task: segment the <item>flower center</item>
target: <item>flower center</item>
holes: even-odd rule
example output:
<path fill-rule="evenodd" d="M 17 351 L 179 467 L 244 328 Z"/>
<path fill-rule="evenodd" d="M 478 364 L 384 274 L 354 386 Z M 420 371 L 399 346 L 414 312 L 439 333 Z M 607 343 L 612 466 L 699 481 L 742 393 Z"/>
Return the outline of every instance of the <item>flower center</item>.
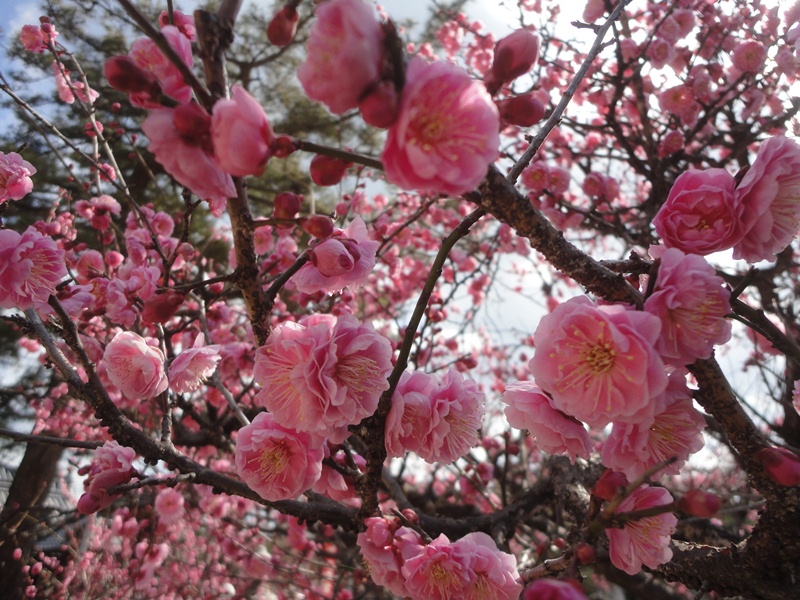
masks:
<path fill-rule="evenodd" d="M 606 374 L 615 365 L 616 353 L 611 343 L 606 342 L 604 343 L 597 343 L 590 346 L 583 352 L 583 359 L 592 372 L 596 375 Z"/>

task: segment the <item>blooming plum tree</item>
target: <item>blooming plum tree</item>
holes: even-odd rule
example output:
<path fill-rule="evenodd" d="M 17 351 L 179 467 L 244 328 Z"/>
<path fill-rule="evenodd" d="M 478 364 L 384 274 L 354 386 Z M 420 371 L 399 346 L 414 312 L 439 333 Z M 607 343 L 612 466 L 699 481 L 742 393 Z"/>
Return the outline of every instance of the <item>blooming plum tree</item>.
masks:
<path fill-rule="evenodd" d="M 138 29 L 137 38 L 104 62 L 105 82 L 84 71 L 55 12 L 19 32 L 20 49 L 53 73 L 53 92 L 81 125 L 73 138 L 4 77 L 1 88 L 66 169 L 55 188 L 43 155 L 10 146 L 0 153 L 0 319 L 19 336 L 20 359 L 48 366 L 49 377 L 16 392 L 34 416 L 30 435 L 3 428 L 0 434 L 35 448 L 51 444 L 71 449 L 60 471 L 84 477 L 69 522 L 46 519 L 60 546 L 36 548 L 35 504 L 12 485 L 0 519 L 0 597 L 316 598 L 478 599 L 627 597 L 675 600 L 703 595 L 774 599 L 794 598 L 800 576 L 800 310 L 796 235 L 800 229 L 800 100 L 800 3 L 787 7 L 760 0 L 588 0 L 580 20 L 566 25 L 559 1 L 518 0 L 518 22 L 499 35 L 455 9 L 441 8 L 433 34 L 421 40 L 367 0 L 287 1 L 252 34 L 236 0 L 186 15 L 173 8 L 148 16 L 129 0 L 118 0 L 124 14 L 102 0 L 97 6 Z M 283 89 L 260 84 L 291 71 L 328 125 L 296 124 L 272 102 Z M 283 167 L 305 170 L 297 186 L 275 175 Z M 47 205 L 46 217 L 26 223 L 25 206 Z M 139 167 L 149 174 L 143 189 L 128 184 Z M 15 482 L 34 475 L 26 465 Z"/>

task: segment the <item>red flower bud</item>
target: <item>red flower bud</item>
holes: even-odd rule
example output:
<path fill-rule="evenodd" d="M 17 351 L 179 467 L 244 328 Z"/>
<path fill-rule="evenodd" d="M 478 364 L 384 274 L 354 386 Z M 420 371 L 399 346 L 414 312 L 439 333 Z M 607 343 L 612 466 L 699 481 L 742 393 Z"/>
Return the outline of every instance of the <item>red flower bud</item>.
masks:
<path fill-rule="evenodd" d="M 524 29 L 519 29 L 499 41 L 495 46 L 494 59 L 486 79 L 487 88 L 492 96 L 505 84 L 528 72 L 538 59 L 539 51 L 539 39 L 529 31 Z"/>
<path fill-rule="evenodd" d="M 273 156 L 279 158 L 285 158 L 294 153 L 297 149 L 294 139 L 292 137 L 285 135 L 279 135 L 273 138 L 270 148 L 270 150 Z"/>
<path fill-rule="evenodd" d="M 373 85 L 365 95 L 359 100 L 359 108 L 361 112 L 363 120 L 370 125 L 379 128 L 387 128 L 393 124 L 397 117 L 399 112 L 399 97 L 396 89 L 393 83 L 388 81 L 380 81 Z"/>
<path fill-rule="evenodd" d="M 288 45 L 293 39 L 296 32 L 298 19 L 298 14 L 294 6 L 286 5 L 274 15 L 267 28 L 267 37 L 272 44 L 281 47 Z"/>
<path fill-rule="evenodd" d="M 300 199 L 296 194 L 289 192 L 284 192 L 277 195 L 274 200 L 273 217 L 277 219 L 294 219 L 300 209 L 301 203 Z"/>
<path fill-rule="evenodd" d="M 104 64 L 104 74 L 109 83 L 113 88 L 130 94 L 137 93 L 148 93 L 152 95 L 158 95 L 160 87 L 154 74 L 141 68 L 129 56 L 119 55 L 107 59 Z"/>
<path fill-rule="evenodd" d="M 621 473 L 607 469 L 602 475 L 591 491 L 592 494 L 600 498 L 608 501 L 618 494 L 619 490 L 627 486 L 628 482 L 626 476 Z"/>
<path fill-rule="evenodd" d="M 683 511 L 693 516 L 706 518 L 715 515 L 721 506 L 722 502 L 716 495 L 697 489 L 693 489 L 688 491 L 678 503 L 678 508 Z"/>
<path fill-rule="evenodd" d="M 346 171 L 352 164 L 352 163 L 339 158 L 323 155 L 316 155 L 312 160 L 310 166 L 310 173 L 312 181 L 316 184 L 322 186 L 330 186 L 338 184 L 344 176 Z"/>
<path fill-rule="evenodd" d="M 772 480 L 784 486 L 790 487 L 800 485 L 800 456 L 784 448 L 777 448 L 770 447 L 762 449 L 758 452 L 758 456 L 762 462 L 766 473 Z"/>
<path fill-rule="evenodd" d="M 141 315 L 144 323 L 153 324 L 158 323 L 162 324 L 167 322 L 177 311 L 183 303 L 185 296 L 181 293 L 174 290 L 168 290 L 163 293 L 152 296 L 145 304 Z"/>
<path fill-rule="evenodd" d="M 531 94 L 525 94 L 505 99 L 496 103 L 498 108 L 500 117 L 503 122 L 521 127 L 529 127 L 541 121 L 545 114 L 546 110 L 544 104 Z"/>
<path fill-rule="evenodd" d="M 321 215 L 313 215 L 304 221 L 302 227 L 305 232 L 319 239 L 323 239 L 329 237 L 333 232 L 334 228 L 332 219 L 325 215 Z"/>

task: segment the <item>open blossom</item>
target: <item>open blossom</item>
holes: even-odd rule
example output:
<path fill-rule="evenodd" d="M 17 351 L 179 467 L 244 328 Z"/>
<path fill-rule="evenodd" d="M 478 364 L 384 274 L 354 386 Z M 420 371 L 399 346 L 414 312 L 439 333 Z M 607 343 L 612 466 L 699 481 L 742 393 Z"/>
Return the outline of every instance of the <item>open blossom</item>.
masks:
<path fill-rule="evenodd" d="M 232 99 L 220 99 L 214 106 L 211 124 L 211 134 L 213 142 L 215 159 L 221 169 L 235 176 L 261 175 L 270 157 L 270 146 L 274 138 L 272 128 L 262 107 L 245 89 L 235 84 L 232 89 Z"/>
<path fill-rule="evenodd" d="M 670 539 L 676 528 L 677 517 L 669 511 L 658 515 L 628 522 L 621 528 L 610 528 L 605 530 L 609 541 L 609 555 L 613 565 L 631 575 L 635 575 L 641 571 L 643 565 L 653 569 L 672 559 L 672 551 L 669 547 Z M 621 514 L 658 506 L 665 506 L 671 504 L 673 499 L 669 492 L 662 488 L 643 485 L 623 500 L 615 512 Z"/>
<path fill-rule="evenodd" d="M 382 56 L 383 33 L 373 6 L 361 0 L 329 0 L 316 8 L 316 20 L 311 28 L 306 46 L 307 57 L 298 70 L 298 77 L 308 97 L 327 105 L 331 112 L 339 114 L 356 107 L 362 95 L 373 82 L 378 79 Z"/>
<path fill-rule="evenodd" d="M 734 245 L 734 258 L 742 258 L 752 263 L 762 260 L 776 260 L 776 254 L 786 248 L 800 228 L 800 144 L 783 136 L 775 136 L 763 142 L 752 165 L 743 178 L 736 191 L 737 200 L 743 207 L 742 219 L 745 226 L 744 237 Z"/>
<path fill-rule="evenodd" d="M 654 347 L 661 330 L 659 319 L 647 313 L 629 310 L 620 305 L 596 305 L 585 297 L 576 297 L 561 304 L 541 320 L 534 335 L 536 347 L 529 366 L 537 384 L 552 396 L 554 407 L 594 427 L 601 427 L 611 421 L 642 422 L 652 418 L 654 406 L 652 401 L 666 389 L 667 381 L 663 364 Z"/>
<path fill-rule="evenodd" d="M 76 95 L 80 102 L 90 105 L 99 97 L 98 92 L 86 86 L 82 81 L 72 81 L 69 71 L 60 61 L 53 61 L 52 67 L 55 77 L 56 88 L 60 99 L 65 103 L 70 104 L 74 103 Z"/>
<path fill-rule="evenodd" d="M 134 41 L 130 48 L 129 55 L 140 68 L 154 74 L 163 92 L 180 103 L 190 102 L 192 95 L 191 87 L 185 83 L 179 70 L 170 60 L 165 57 L 154 41 L 147 37 L 143 37 Z M 186 66 L 190 68 L 193 64 L 192 45 L 177 26 L 168 25 L 161 28 L 161 33 Z M 130 95 L 131 104 L 146 108 L 157 108 L 161 105 L 147 93 L 135 94 Z"/>
<path fill-rule="evenodd" d="M 203 346 L 203 334 L 198 334 L 193 347 L 185 350 L 176 357 L 169 368 L 169 378 L 170 386 L 176 393 L 187 393 L 195 390 L 209 377 L 213 374 L 221 358 L 218 345 Z"/>
<path fill-rule="evenodd" d="M 734 190 L 736 181 L 725 169 L 713 168 L 712 169 L 687 171 L 680 175 L 672 186 L 667 200 L 656 215 L 653 224 L 664 245 L 677 248 L 688 254 L 705 255 L 732 247 L 740 242 L 744 233 L 743 206 Z"/>
<path fill-rule="evenodd" d="M 499 117 L 497 108 L 483 85 L 473 80 L 456 65 L 440 61 L 429 63 L 416 57 L 409 65 L 398 118 L 390 128 L 382 156 L 387 180 L 405 189 L 425 192 L 458 195 L 473 190 L 486 176 L 489 165 L 497 158 L 499 142 Z"/>
<path fill-rule="evenodd" d="M 312 294 L 322 290 L 329 293 L 341 291 L 344 287 L 357 287 L 365 283 L 375 264 L 375 255 L 380 242 L 368 239 L 367 227 L 360 217 L 356 217 L 345 230 L 337 230 L 329 237 L 313 246 L 310 251 L 310 260 L 291 278 L 299 291 Z"/>
<path fill-rule="evenodd" d="M 593 448 L 587 432 L 582 423 L 556 409 L 551 399 L 537 386 L 531 382 L 519 382 L 507 386 L 501 401 L 509 405 L 504 410 L 510 426 L 520 429 L 527 429 L 535 439 L 539 449 L 550 454 L 567 454 L 573 463 L 576 457 L 588 458 Z"/>
<path fill-rule="evenodd" d="M 49 296 L 56 293 L 56 285 L 68 274 L 64 262 L 64 251 L 58 248 L 55 241 L 51 238 L 43 235 L 31 225 L 23 234 L 7 229 L 0 230 L 0 308 L 18 308 L 22 310 L 39 307 L 47 303 Z"/>
<path fill-rule="evenodd" d="M 0 151 L 0 204 L 10 200 L 20 200 L 33 190 L 33 183 L 30 177 L 38 172 L 29 162 L 24 160 L 18 153 L 14 152 L 4 153 Z"/>
<path fill-rule="evenodd" d="M 132 332 L 120 332 L 107 345 L 103 356 L 103 360 L 109 380 L 130 400 L 146 400 L 157 396 L 166 390 L 168 386 L 168 380 L 164 368 L 164 356 L 160 349 L 148 345 L 144 338 Z"/>
<path fill-rule="evenodd" d="M 516 559 L 513 555 L 500 551 L 492 538 L 483 532 L 472 532 L 454 542 L 453 546 L 469 554 L 472 558 L 470 567 L 475 577 L 467 588 L 463 597 L 466 600 L 515 600 L 519 597 L 522 587 L 517 567 Z"/>
<path fill-rule="evenodd" d="M 414 600 L 448 600 L 465 597 L 467 591 L 475 581 L 475 574 L 470 567 L 471 556 L 467 548 L 454 546 L 444 534 L 440 534 L 436 539 L 426 546 L 421 547 L 414 556 L 406 556 L 401 572 L 405 578 L 409 596 Z M 418 550 L 411 546 L 409 550 Z"/>
<path fill-rule="evenodd" d="M 263 498 L 269 501 L 276 501 L 294 498 L 309 489 L 320 477 L 322 465 L 323 451 L 318 439 L 305 432 L 301 432 L 279 425 L 271 413 L 259 413 L 252 422 L 239 430 L 235 452 L 235 458 L 238 474 L 246 484 Z"/>
<path fill-rule="evenodd" d="M 437 382 L 434 376 L 420 371 L 411 372 L 403 371 L 392 398 L 392 405 L 386 420 L 385 431 L 385 441 L 388 457 L 401 457 L 407 452 L 419 452 L 425 445 L 428 434 L 435 423 L 430 400 L 437 386 Z"/>
<path fill-rule="evenodd" d="M 115 441 L 108 441 L 102 446 L 96 449 L 91 465 L 80 468 L 79 473 L 88 475 L 84 485 L 85 492 L 79 499 L 77 507 L 82 514 L 91 514 L 111 504 L 118 495 L 108 495 L 108 488 L 129 482 L 135 472 L 132 465 L 137 453 L 131 448 L 122 446 Z"/>
<path fill-rule="evenodd" d="M 226 199 L 237 195 L 230 175 L 219 168 L 214 159 L 210 133 L 210 116 L 194 103 L 190 103 L 174 108 L 164 108 L 153 110 L 142 124 L 142 130 L 150 140 L 149 150 L 154 154 L 156 159 L 180 184 L 185 186 L 200 198 L 209 202 L 213 213 L 218 216 L 221 212 Z"/>
<path fill-rule="evenodd" d="M 741 71 L 755 73 L 761 70 L 767 57 L 767 49 L 759 41 L 751 40 L 738 45 L 731 54 L 731 59 L 735 67 Z"/>
<path fill-rule="evenodd" d="M 182 519 L 185 512 L 183 494 L 172 488 L 165 488 L 157 494 L 154 504 L 154 508 L 160 523 L 167 525 L 171 525 L 177 523 Z"/>
<path fill-rule="evenodd" d="M 672 374 L 662 404 L 664 408 L 657 413 L 650 424 L 635 424 L 615 423 L 611 433 L 602 445 L 602 463 L 609 468 L 624 474 L 632 481 L 636 479 L 649 469 L 669 459 L 677 459 L 658 473 L 659 475 L 668 474 L 677 475 L 689 456 L 704 447 L 702 432 L 706 424 L 702 415 L 692 407 L 691 393 L 686 386 L 684 374 L 678 371 Z"/>
<path fill-rule="evenodd" d="M 58 33 L 50 22 L 39 25 L 23 25 L 19 38 L 25 50 L 38 54 L 44 53 L 48 49 L 48 45 L 53 43 L 58 35 Z"/>
<path fill-rule="evenodd" d="M 343 315 L 337 319 L 324 315 L 316 315 L 298 323 L 288 322 L 278 325 L 265 345 L 256 352 L 254 379 L 265 388 L 256 398 L 259 403 L 269 409 L 283 425 L 299 430 L 311 432 L 334 439 L 343 433 L 346 438 L 346 426 L 357 423 L 374 412 L 382 392 L 388 388 L 388 376 L 391 369 L 391 344 L 368 324 L 361 323 L 352 315 Z"/>
<path fill-rule="evenodd" d="M 406 587 L 405 578 L 401 572 L 404 561 L 404 555 L 412 556 L 422 551 L 424 546 L 420 537 L 413 529 L 406 527 L 401 527 L 398 519 L 389 519 L 382 517 L 370 517 L 365 520 L 366 530 L 358 534 L 357 542 L 370 576 L 375 583 L 385 587 L 394 594 L 403 597 L 409 596 L 409 592 Z"/>
<path fill-rule="evenodd" d="M 644 310 L 660 318 L 662 325 L 662 333 L 655 346 L 665 362 L 677 366 L 683 366 L 711 356 L 715 345 L 727 343 L 731 335 L 731 322 L 724 317 L 731 311 L 729 302 L 730 292 L 723 286 L 724 282 L 702 256 L 691 254 L 684 254 L 680 249 L 655 246 L 650 248 L 650 255 L 660 260 L 654 291 L 645 301 Z"/>

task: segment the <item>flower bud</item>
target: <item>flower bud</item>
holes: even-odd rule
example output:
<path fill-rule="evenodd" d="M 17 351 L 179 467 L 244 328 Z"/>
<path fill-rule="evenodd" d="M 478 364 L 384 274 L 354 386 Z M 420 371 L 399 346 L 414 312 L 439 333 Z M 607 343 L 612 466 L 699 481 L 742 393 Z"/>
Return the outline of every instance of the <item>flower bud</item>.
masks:
<path fill-rule="evenodd" d="M 620 489 L 625 487 L 628 483 L 627 479 L 623 473 L 618 472 L 607 469 L 602 475 L 591 491 L 592 494 L 602 499 L 609 501 L 619 493 Z"/>
<path fill-rule="evenodd" d="M 276 13 L 270 22 L 267 28 L 267 36 L 269 40 L 273 45 L 281 47 L 288 45 L 293 39 L 297 29 L 298 15 L 296 8 L 287 4 Z"/>
<path fill-rule="evenodd" d="M 278 135 L 273 138 L 271 148 L 272 155 L 278 158 L 285 158 L 294 153 L 297 149 L 294 139 L 286 135 Z"/>
<path fill-rule="evenodd" d="M 768 477 L 781 485 L 789 487 L 800 485 L 800 456 L 784 448 L 777 448 L 770 447 L 762 449 L 758 452 L 758 456 L 762 462 L 766 473 Z"/>
<path fill-rule="evenodd" d="M 302 227 L 305 232 L 319 239 L 323 239 L 329 237 L 333 232 L 334 228 L 332 219 L 325 215 L 313 215 L 304 221 Z"/>
<path fill-rule="evenodd" d="M 153 295 L 150 299 L 146 301 L 141 315 L 144 323 L 151 324 L 157 323 L 162 324 L 166 323 L 177 311 L 183 303 L 185 296 L 179 292 L 172 290 L 168 290 L 163 293 Z"/>
<path fill-rule="evenodd" d="M 486 86 L 492 96 L 505 84 L 528 72 L 538 59 L 539 51 L 539 40 L 533 33 L 524 29 L 519 29 L 499 41 L 495 46 L 494 59 L 486 79 Z"/>
<path fill-rule="evenodd" d="M 533 94 L 524 94 L 505 99 L 496 103 L 498 108 L 500 117 L 503 122 L 521 127 L 529 127 L 541 121 L 545 114 L 546 110 L 542 102 L 533 96 Z"/>
<path fill-rule="evenodd" d="M 717 495 L 697 489 L 693 489 L 688 491 L 678 503 L 678 508 L 688 514 L 698 517 L 706 518 L 714 516 L 718 511 L 722 503 Z"/>
<path fill-rule="evenodd" d="M 274 200 L 273 217 L 277 219 L 294 219 L 300 209 L 301 203 L 300 199 L 296 194 L 289 192 L 284 192 L 277 195 Z"/>
<path fill-rule="evenodd" d="M 395 122 L 399 112 L 399 97 L 396 88 L 392 82 L 383 80 L 373 85 L 361 99 L 359 102 L 359 109 L 365 122 L 370 125 L 379 128 L 387 128 Z"/>
<path fill-rule="evenodd" d="M 322 186 L 330 186 L 338 184 L 344 176 L 346 171 L 352 164 L 352 163 L 339 158 L 323 155 L 317 155 L 312 160 L 310 166 L 310 173 L 312 181 L 316 184 Z"/>

